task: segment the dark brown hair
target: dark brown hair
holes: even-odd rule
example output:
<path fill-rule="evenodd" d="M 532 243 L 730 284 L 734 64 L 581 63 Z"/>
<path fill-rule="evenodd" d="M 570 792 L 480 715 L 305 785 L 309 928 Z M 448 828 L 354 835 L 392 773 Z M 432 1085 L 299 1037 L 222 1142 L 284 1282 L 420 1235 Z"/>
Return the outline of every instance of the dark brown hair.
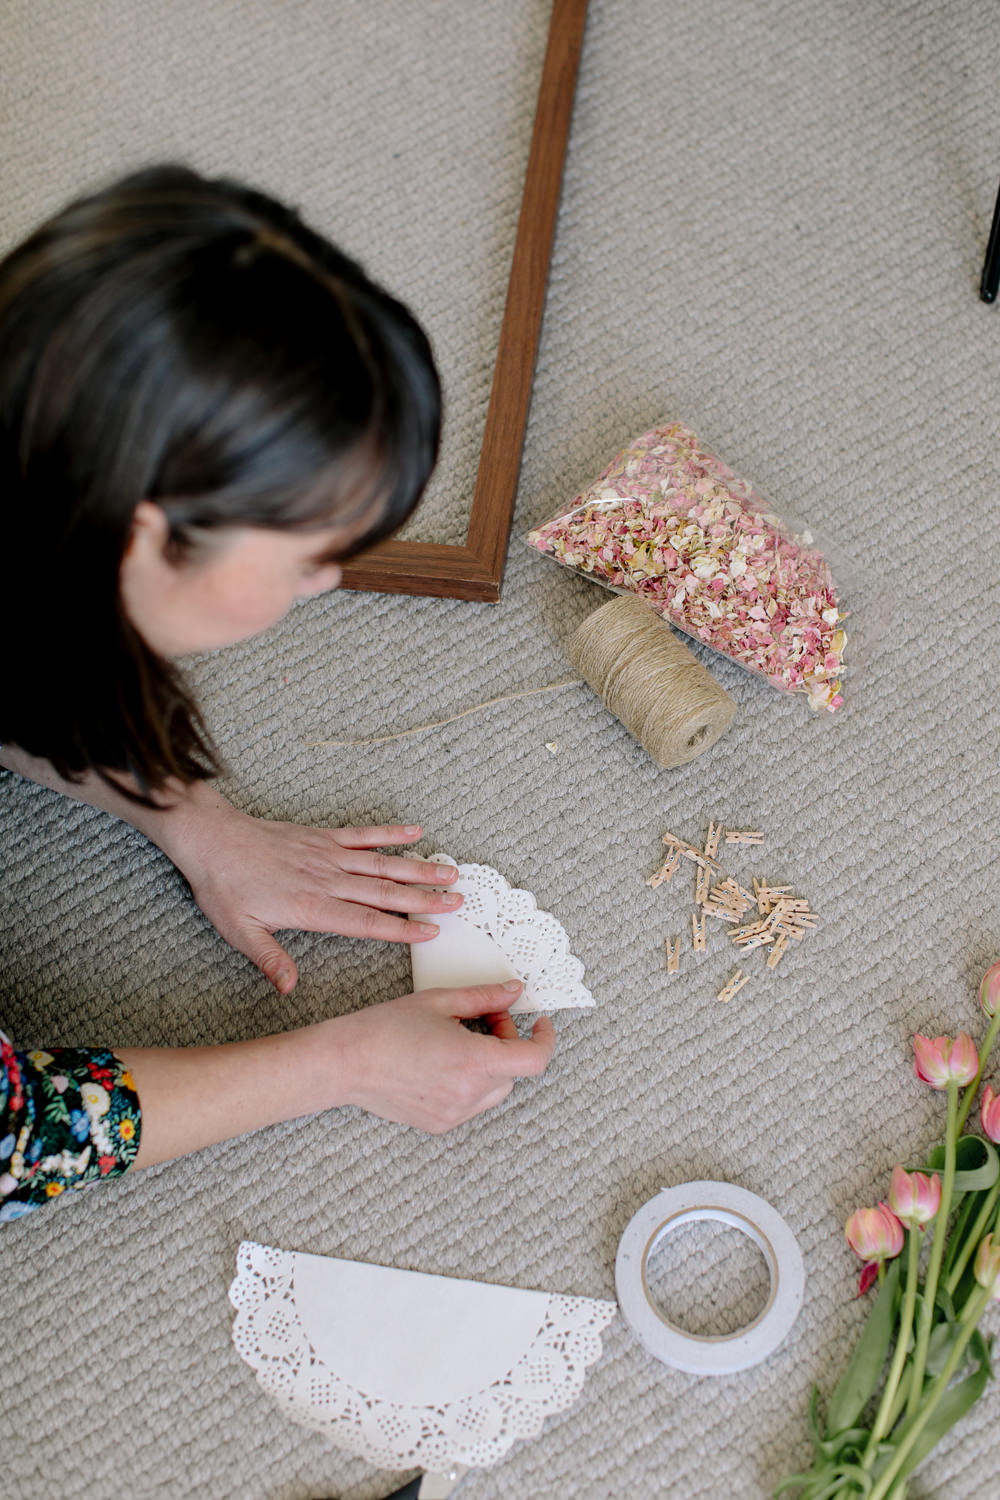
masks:
<path fill-rule="evenodd" d="M 6 560 L 0 606 L 5 670 L 0 699 L 0 739 L 46 759 L 68 780 L 93 769 L 117 785 L 116 772 L 133 776 L 148 799 L 171 777 L 190 782 L 220 769 L 203 721 L 178 668 L 151 651 L 123 613 L 118 578 L 138 501 L 155 500 L 170 521 L 170 546 L 179 556 L 208 532 L 235 525 L 289 529 L 362 524 L 354 552 L 393 532 L 413 511 L 436 460 L 440 426 L 440 387 L 428 340 L 408 310 L 371 282 L 360 268 L 276 199 L 226 178 L 207 179 L 180 164 L 150 167 L 70 204 L 0 261 L 0 528 Z"/>

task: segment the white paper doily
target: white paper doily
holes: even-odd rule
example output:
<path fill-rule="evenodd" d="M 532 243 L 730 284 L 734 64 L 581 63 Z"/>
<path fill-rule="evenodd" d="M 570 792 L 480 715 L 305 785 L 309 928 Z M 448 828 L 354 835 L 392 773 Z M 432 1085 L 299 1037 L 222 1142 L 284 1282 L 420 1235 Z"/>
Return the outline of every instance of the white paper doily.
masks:
<path fill-rule="evenodd" d="M 570 953 L 568 935 L 554 916 L 538 908 L 531 892 L 513 887 L 494 869 L 480 864 L 461 864 L 457 881 L 446 889 L 461 892 L 466 900 L 457 912 L 413 917 L 435 923 L 440 929 L 437 938 L 410 946 L 414 989 L 463 986 L 520 979 L 525 990 L 511 1008 L 512 1014 L 594 1005 L 594 998 L 582 982 L 585 966 Z M 431 855 L 431 862 L 457 865 L 448 855 Z"/>
<path fill-rule="evenodd" d="M 229 1298 L 236 1311 L 232 1341 L 261 1384 L 292 1420 L 322 1433 L 335 1445 L 382 1467 L 442 1470 L 454 1462 L 484 1467 L 501 1460 L 515 1440 L 537 1436 L 547 1415 L 570 1408 L 580 1394 L 588 1369 L 601 1354 L 601 1332 L 618 1309 L 614 1302 L 534 1292 L 273 1249 L 248 1241 L 241 1244 Z"/>

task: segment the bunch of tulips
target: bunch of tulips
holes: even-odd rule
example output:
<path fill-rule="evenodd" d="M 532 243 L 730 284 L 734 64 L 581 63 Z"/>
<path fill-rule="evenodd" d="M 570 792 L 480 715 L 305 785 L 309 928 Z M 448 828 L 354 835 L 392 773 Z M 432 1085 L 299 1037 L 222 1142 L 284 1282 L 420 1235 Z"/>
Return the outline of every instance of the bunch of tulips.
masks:
<path fill-rule="evenodd" d="M 968 1035 L 915 1038 L 915 1072 L 923 1082 L 947 1095 L 946 1137 L 919 1170 L 893 1169 L 887 1202 L 853 1213 L 845 1226 L 849 1245 L 863 1259 L 859 1296 L 877 1284 L 876 1298 L 851 1362 L 835 1388 L 822 1422 L 815 1389 L 810 1408 L 810 1427 L 816 1454 L 812 1468 L 781 1481 L 774 1494 L 797 1487 L 801 1500 L 904 1500 L 908 1476 L 943 1436 L 976 1402 L 990 1377 L 989 1344 L 977 1326 L 990 1301 L 1000 1299 L 1000 1159 L 994 1145 L 1000 1142 L 1000 1096 L 988 1085 L 982 1093 L 979 1115 L 984 1135 L 963 1133 L 1000 1025 L 1000 966 L 998 962 L 984 976 L 978 996 L 989 1023 L 980 1050 Z"/>

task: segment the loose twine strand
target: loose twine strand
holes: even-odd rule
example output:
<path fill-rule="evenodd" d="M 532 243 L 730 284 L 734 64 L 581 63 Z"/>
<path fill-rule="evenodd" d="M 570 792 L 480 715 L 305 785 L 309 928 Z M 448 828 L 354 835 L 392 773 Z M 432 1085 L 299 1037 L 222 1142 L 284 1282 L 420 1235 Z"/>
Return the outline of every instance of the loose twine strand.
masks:
<path fill-rule="evenodd" d="M 581 676 L 494 697 L 447 717 L 380 737 L 306 742 L 306 748 L 351 748 L 379 746 L 442 727 L 492 707 L 586 682 L 657 763 L 668 769 L 684 764 L 711 746 L 730 725 L 736 710 L 732 699 L 656 614 L 634 596 L 622 596 L 606 604 L 582 621 L 567 646 L 567 655 Z"/>
<path fill-rule="evenodd" d="M 581 683 L 581 677 L 566 680 L 491 698 L 446 718 L 419 725 L 409 729 L 381 737 L 353 740 L 326 740 L 305 742 L 305 748 L 351 748 L 376 746 L 388 743 L 433 729 L 447 726 L 465 717 L 492 706 L 515 701 L 546 692 L 550 692 Z"/>

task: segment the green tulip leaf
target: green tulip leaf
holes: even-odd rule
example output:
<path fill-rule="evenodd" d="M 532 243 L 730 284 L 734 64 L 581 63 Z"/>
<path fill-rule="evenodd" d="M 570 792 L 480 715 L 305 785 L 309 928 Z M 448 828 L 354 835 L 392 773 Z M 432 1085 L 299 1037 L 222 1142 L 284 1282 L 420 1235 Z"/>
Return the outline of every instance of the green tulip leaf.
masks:
<path fill-rule="evenodd" d="M 986 1196 L 986 1192 L 971 1192 L 965 1196 L 950 1232 L 941 1272 L 941 1280 L 946 1281 L 967 1236 L 975 1222 Z"/>
<path fill-rule="evenodd" d="M 965 1415 L 980 1397 L 991 1375 L 989 1346 L 977 1330 L 970 1339 L 968 1353 L 971 1360 L 977 1363 L 975 1371 L 949 1388 L 934 1411 L 899 1471 L 898 1479 L 905 1479 L 932 1450 L 948 1430 Z"/>
<path fill-rule="evenodd" d="M 818 1415 L 819 1387 L 814 1382 L 811 1393 L 808 1411 L 808 1425 L 811 1439 L 817 1452 L 822 1452 L 823 1446 L 823 1435 Z"/>
<path fill-rule="evenodd" d="M 957 1316 L 953 1299 L 946 1290 L 939 1283 L 935 1297 L 935 1313 L 942 1313 L 946 1321 L 954 1322 Z"/>
<path fill-rule="evenodd" d="M 840 1463 L 860 1458 L 866 1445 L 870 1430 L 865 1427 L 854 1427 L 838 1433 L 831 1439 L 824 1438 L 819 1418 L 819 1388 L 814 1384 L 809 1404 L 808 1421 L 810 1436 L 820 1459 Z"/>
<path fill-rule="evenodd" d="M 834 1465 L 825 1464 L 807 1471 L 786 1477 L 775 1488 L 773 1492 L 774 1500 L 787 1490 L 794 1488 L 804 1491 L 799 1500 L 815 1500 L 820 1490 L 828 1485 L 830 1477 L 834 1472 Z"/>
<path fill-rule="evenodd" d="M 962 1313 L 970 1297 L 977 1292 L 978 1288 L 974 1272 L 974 1260 L 970 1257 L 963 1274 L 955 1290 L 953 1301 L 959 1317 Z"/>
<path fill-rule="evenodd" d="M 826 1465 L 784 1479 L 773 1491 L 774 1497 L 779 1497 L 786 1489 L 797 1488 L 801 1490 L 800 1500 L 846 1500 L 849 1495 L 863 1497 L 871 1492 L 874 1480 L 872 1475 L 857 1465 Z"/>
<path fill-rule="evenodd" d="M 862 1497 L 869 1494 L 873 1486 L 874 1476 L 857 1465 L 839 1465 L 835 1471 L 835 1476 L 829 1485 L 815 1495 L 815 1500 L 829 1500 L 852 1493 Z"/>
<path fill-rule="evenodd" d="M 833 1392 L 827 1415 L 827 1436 L 829 1440 L 846 1429 L 854 1427 L 877 1386 L 885 1363 L 895 1325 L 899 1299 L 900 1262 L 897 1258 L 890 1266 L 847 1368 Z"/>
<path fill-rule="evenodd" d="M 954 1184 L 955 1194 L 977 1191 L 992 1187 L 1000 1174 L 1000 1158 L 992 1143 L 976 1135 L 963 1135 L 958 1140 L 956 1147 L 956 1168 Z M 945 1146 L 942 1144 L 932 1148 L 925 1171 L 943 1173 L 945 1161 Z"/>
<path fill-rule="evenodd" d="M 870 1434 L 867 1427 L 858 1426 L 841 1431 L 832 1439 L 823 1440 L 817 1447 L 824 1459 L 839 1463 L 852 1462 L 861 1457 Z"/>
<path fill-rule="evenodd" d="M 926 1363 L 926 1372 L 929 1377 L 934 1377 L 940 1374 L 952 1350 L 962 1335 L 961 1325 L 955 1322 L 943 1321 L 934 1326 L 929 1339 Z"/>

